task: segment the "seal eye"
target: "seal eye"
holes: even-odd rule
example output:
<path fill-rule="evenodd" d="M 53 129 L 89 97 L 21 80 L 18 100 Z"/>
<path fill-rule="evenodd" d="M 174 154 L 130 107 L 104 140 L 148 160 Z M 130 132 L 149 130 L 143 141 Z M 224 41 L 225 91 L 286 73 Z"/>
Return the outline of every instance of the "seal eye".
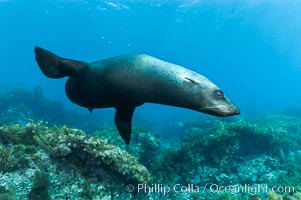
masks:
<path fill-rule="evenodd" d="M 218 97 L 224 97 L 224 93 L 220 90 L 215 90 L 215 95 Z"/>

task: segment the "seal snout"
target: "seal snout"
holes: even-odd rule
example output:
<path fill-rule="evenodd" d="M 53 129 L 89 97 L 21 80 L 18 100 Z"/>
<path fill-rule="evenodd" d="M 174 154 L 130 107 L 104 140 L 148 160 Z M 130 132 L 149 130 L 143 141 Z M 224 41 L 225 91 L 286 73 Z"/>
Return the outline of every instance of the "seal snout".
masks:
<path fill-rule="evenodd" d="M 227 103 L 229 104 L 222 104 L 213 106 L 209 106 L 204 108 L 199 108 L 198 111 L 209 114 L 216 116 L 223 117 L 231 116 L 240 114 L 240 110 L 233 104 L 231 103 Z"/>
<path fill-rule="evenodd" d="M 240 111 L 236 106 L 232 105 L 231 109 L 230 107 L 230 112 L 224 116 L 228 116 L 239 115 L 240 113 Z"/>
<path fill-rule="evenodd" d="M 221 106 L 219 110 L 220 116 L 226 117 L 229 116 L 238 115 L 240 114 L 240 110 L 231 102 L 228 102 L 228 105 L 222 106 Z"/>
<path fill-rule="evenodd" d="M 237 115 L 240 114 L 240 111 L 236 106 L 233 112 L 233 115 Z"/>

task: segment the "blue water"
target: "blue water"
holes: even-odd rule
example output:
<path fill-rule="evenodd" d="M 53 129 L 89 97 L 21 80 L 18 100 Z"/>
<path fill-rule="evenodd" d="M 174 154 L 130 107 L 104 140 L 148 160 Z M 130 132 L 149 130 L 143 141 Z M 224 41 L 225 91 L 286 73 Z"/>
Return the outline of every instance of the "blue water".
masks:
<path fill-rule="evenodd" d="M 221 1 L 198 0 L 168 1 L 79 1 L 10 1 L 0 0 L 0 87 L 6 87 L 19 86 L 31 89 L 36 86 L 42 86 L 47 97 L 63 101 L 67 108 L 80 109 L 66 98 L 64 90 L 65 79 L 48 79 L 40 71 L 34 59 L 33 48 L 38 45 L 50 50 L 64 57 L 87 61 L 93 61 L 122 54 L 137 52 L 144 53 L 184 66 L 204 75 L 222 88 L 225 93 L 241 110 L 243 116 L 248 116 L 279 112 L 285 108 L 293 106 L 300 107 L 301 95 L 300 91 L 301 85 L 301 4 L 298 0 L 284 1 L 271 0 Z M 200 114 L 193 111 L 156 105 L 146 105 L 136 110 L 134 121 L 148 121 L 149 123 Z M 97 111 L 113 117 L 113 109 L 108 109 L 104 111 Z"/>

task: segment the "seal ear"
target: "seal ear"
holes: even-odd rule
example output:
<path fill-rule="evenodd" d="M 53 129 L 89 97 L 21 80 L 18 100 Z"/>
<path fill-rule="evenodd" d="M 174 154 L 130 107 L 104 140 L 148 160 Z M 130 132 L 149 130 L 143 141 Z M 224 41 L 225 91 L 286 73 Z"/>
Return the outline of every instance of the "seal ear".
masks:
<path fill-rule="evenodd" d="M 132 118 L 135 108 L 134 106 L 124 106 L 120 107 L 117 107 L 116 110 L 115 117 L 114 121 L 117 128 L 122 138 L 127 145 L 129 145 L 131 136 L 132 124 Z"/>
<path fill-rule="evenodd" d="M 88 64 L 84 62 L 62 58 L 56 55 L 51 52 L 44 49 L 40 47 L 36 46 L 34 50 L 35 54 L 35 58 L 41 70 L 44 74 L 46 76 L 50 78 L 61 78 L 67 76 L 77 76 L 83 73 L 83 72 L 86 68 Z"/>

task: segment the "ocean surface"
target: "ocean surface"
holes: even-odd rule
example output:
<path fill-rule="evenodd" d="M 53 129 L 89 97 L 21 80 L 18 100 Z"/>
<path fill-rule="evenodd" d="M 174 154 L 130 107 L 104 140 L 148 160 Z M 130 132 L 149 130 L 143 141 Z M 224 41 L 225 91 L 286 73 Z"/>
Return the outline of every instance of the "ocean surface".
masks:
<path fill-rule="evenodd" d="M 44 98 L 59 102 L 63 105 L 62 109 L 74 111 L 86 116 L 87 121 L 97 118 L 108 127 L 113 127 L 114 109 L 96 109 L 92 117 L 87 110 L 70 102 L 65 95 L 65 79 L 49 79 L 42 74 L 34 58 L 34 47 L 37 45 L 54 52 L 63 57 L 90 62 L 128 53 L 144 53 L 172 63 L 180 65 L 204 75 L 221 88 L 225 94 L 241 111 L 240 116 L 230 117 L 228 121 L 253 120 L 265 116 L 289 113 L 291 117 L 301 117 L 301 2 L 297 0 L 246 0 L 242 1 L 228 0 L 221 1 L 215 0 L 167 0 L 157 1 L 141 0 L 97 1 L 75 0 L 71 1 L 59 0 L 55 1 L 45 0 L 40 1 L 0 0 L 0 91 L 9 91 L 13 88 L 20 88 L 30 91 L 37 87 L 41 89 Z M 173 145 L 173 134 L 179 135 L 183 129 L 188 130 L 187 119 L 203 118 L 214 121 L 221 118 L 208 117 L 204 114 L 180 108 L 151 104 L 145 104 L 135 110 L 133 122 L 134 126 L 141 126 L 161 136 L 167 145 Z M 60 119 L 61 115 L 50 109 L 52 119 L 42 119 L 44 120 Z M 75 128 L 81 128 L 87 125 L 78 124 Z M 9 121 L 0 118 L 0 122 Z M 25 125 L 25 120 L 19 125 Z M 60 123 L 64 124 L 63 117 Z M 44 110 L 43 105 L 39 109 Z M 208 125 L 202 124 L 203 128 Z"/>

